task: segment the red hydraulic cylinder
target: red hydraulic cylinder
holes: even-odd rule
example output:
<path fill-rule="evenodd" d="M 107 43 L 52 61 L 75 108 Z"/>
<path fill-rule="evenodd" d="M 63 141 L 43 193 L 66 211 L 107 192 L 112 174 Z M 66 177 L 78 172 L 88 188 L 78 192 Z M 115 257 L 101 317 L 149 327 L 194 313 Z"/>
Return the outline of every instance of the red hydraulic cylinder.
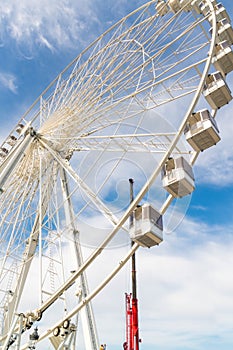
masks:
<path fill-rule="evenodd" d="M 134 347 L 133 345 L 133 350 L 139 350 L 139 336 L 138 319 L 138 302 L 136 298 L 133 298 L 132 301 L 132 327 L 133 339 Z"/>
<path fill-rule="evenodd" d="M 125 293 L 126 299 L 126 341 L 124 344 L 124 350 L 133 350 L 133 338 L 132 319 L 132 315 L 131 300 L 132 296 L 133 295 Z"/>
<path fill-rule="evenodd" d="M 132 298 L 132 294 L 126 294 L 128 293 L 125 294 L 126 298 L 126 341 L 123 345 L 124 350 L 139 350 L 139 342 L 140 342 L 139 338 L 138 317 L 138 303 L 136 298 Z"/>

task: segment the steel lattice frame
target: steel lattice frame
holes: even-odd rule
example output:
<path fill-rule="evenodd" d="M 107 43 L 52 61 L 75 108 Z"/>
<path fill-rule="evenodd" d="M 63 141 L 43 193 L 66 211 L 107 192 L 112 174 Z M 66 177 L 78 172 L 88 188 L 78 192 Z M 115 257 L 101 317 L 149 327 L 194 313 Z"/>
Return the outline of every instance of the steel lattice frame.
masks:
<path fill-rule="evenodd" d="M 212 37 L 209 33 L 210 23 L 193 9 L 181 8 L 176 14 L 170 10 L 162 17 L 156 10 L 157 1 L 150 1 L 124 18 L 100 37 L 73 61 L 51 84 L 20 120 L 10 136 L 17 134 L 16 129 L 20 129 L 20 135 L 10 145 L 8 136 L 1 149 L 8 149 L 8 153 L 1 156 L 0 175 L 1 202 L 0 207 L 0 274 L 1 288 L 0 292 L 2 333 L 2 349 L 7 348 L 9 340 L 23 328 L 31 316 L 32 323 L 40 318 L 73 284 L 94 261 L 119 231 L 127 232 L 126 222 L 131 212 L 142 200 L 154 183 L 159 180 L 161 170 L 168 157 L 174 154 L 183 154 L 193 165 L 198 154 L 185 145 L 183 133 L 188 117 L 203 99 L 201 94 L 207 75 L 210 71 L 216 36 L 216 18 L 212 1 L 205 0 L 212 14 Z M 85 261 L 79 261 L 79 267 L 71 277 L 65 274 L 62 258 L 63 245 L 69 231 L 77 232 L 80 222 L 91 216 L 98 216 L 111 226 L 109 232 Z M 130 157 L 134 164 L 143 168 L 147 156 L 155 162 L 145 167 L 145 180 L 140 183 L 141 188 L 133 202 L 128 208 L 118 208 L 117 204 L 108 202 L 111 190 L 116 184 L 124 166 Z M 20 303 L 24 296 L 24 287 L 29 275 L 33 259 L 47 262 L 40 272 L 40 300 L 32 313 L 19 309 Z M 77 307 L 68 311 L 42 334 L 40 340 L 49 336 L 54 329 L 77 314 L 111 279 L 139 246 L 135 244 L 109 276 L 105 277 L 98 287 L 85 296 Z M 173 199 L 171 195 L 156 202 L 156 207 L 164 214 Z M 159 120 L 152 116 L 154 111 L 168 121 L 163 125 L 153 125 Z M 15 312 L 24 314 L 20 324 Z M 176 114 L 175 105 L 182 106 Z M 167 124 L 176 126 L 168 131 Z M 100 173 L 101 166 L 107 173 Z M 55 255 L 61 258 L 55 262 Z M 69 183 L 69 191 L 64 189 Z M 58 274 L 63 277 L 58 281 Z"/>

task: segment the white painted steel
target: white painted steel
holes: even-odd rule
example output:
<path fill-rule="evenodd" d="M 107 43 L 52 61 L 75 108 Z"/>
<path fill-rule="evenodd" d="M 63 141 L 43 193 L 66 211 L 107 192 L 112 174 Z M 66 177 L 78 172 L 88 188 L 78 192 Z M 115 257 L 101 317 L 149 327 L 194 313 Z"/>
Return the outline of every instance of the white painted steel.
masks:
<path fill-rule="evenodd" d="M 216 45 L 215 52 L 212 62 L 216 69 L 217 70 L 221 72 L 224 77 L 225 77 L 226 74 L 230 73 L 233 69 L 233 53 L 230 44 L 226 41 L 224 41 Z"/>
<path fill-rule="evenodd" d="M 15 145 L 7 138 L 1 148 L 11 147 L 10 152 L 4 153 L 3 164 L 9 164 L 9 168 L 3 167 L 1 178 L 4 185 L 0 207 L 0 226 L 1 260 L 0 279 L 6 281 L 0 292 L 2 311 L 1 315 L 2 331 L 1 342 L 6 344 L 12 335 L 20 331 L 14 314 L 24 312 L 23 327 L 29 323 L 39 322 L 41 316 L 46 320 L 50 319 L 50 311 L 56 304 L 59 310 L 56 322 L 47 326 L 40 338 L 47 338 L 56 327 L 60 327 L 63 322 L 74 317 L 107 285 L 138 247 L 137 243 L 107 278 L 102 275 L 100 285 L 89 293 L 75 309 L 71 308 L 67 296 L 77 298 L 74 291 L 75 281 L 85 274 L 88 267 L 98 262 L 97 258 L 121 231 L 127 231 L 126 222 L 136 206 L 142 202 L 155 181 L 159 181 L 161 169 L 171 155 L 192 155 L 191 164 L 195 162 L 198 153 L 185 147 L 183 134 L 188 118 L 198 103 L 210 68 L 214 52 L 217 29 L 214 8 L 211 0 L 206 0 L 212 19 L 211 37 L 208 33 L 209 22 L 199 12 L 198 1 L 177 3 L 171 1 L 167 3 L 150 1 L 124 18 L 100 37 L 72 62 L 50 85 L 21 119 L 10 135 L 18 133 L 23 137 L 26 125 L 30 125 L 36 133 L 19 153 L 16 161 L 13 157 Z M 81 224 L 86 216 L 93 217 L 94 213 L 110 226 L 107 233 L 96 245 L 92 253 L 83 261 L 79 250 L 79 265 L 71 274 L 66 271 L 63 252 L 70 230 Z M 136 163 L 136 170 L 141 167 L 145 175 L 134 200 L 127 208 L 114 207 L 108 200 L 116 183 L 117 174 L 122 177 L 122 165 Z M 32 270 L 32 261 L 38 261 L 38 239 L 40 238 L 42 295 L 41 303 L 31 311 L 19 309 L 23 301 L 26 283 Z M 166 200 L 155 204 L 163 215 L 174 197 L 170 196 Z M 171 114 L 174 104 L 182 101 L 182 113 L 176 117 Z M 161 114 L 164 107 L 170 123 L 164 123 L 164 119 L 153 113 Z M 64 173 L 69 183 L 69 193 L 64 190 Z M 167 126 L 175 123 L 175 132 Z M 87 290 L 87 284 L 83 279 L 82 288 Z M 12 306 L 11 313 L 7 312 L 6 306 Z M 85 323 L 90 326 L 91 322 L 87 317 Z M 9 298 L 9 289 L 12 293 L 12 302 Z M 144 161 L 151 156 L 149 165 Z M 71 208 L 69 202 L 76 203 Z"/>
<path fill-rule="evenodd" d="M 212 146 L 217 144 L 220 140 L 219 131 L 215 120 L 211 116 L 209 111 L 205 109 L 197 112 L 191 115 L 189 119 L 188 124 L 185 131 L 186 141 L 191 145 L 193 149 L 197 151 L 197 152 L 202 151 Z"/>
<path fill-rule="evenodd" d="M 77 270 L 83 263 L 83 258 L 82 251 L 78 237 L 79 233 L 75 225 L 75 219 L 73 205 L 71 201 L 70 190 L 68 185 L 68 181 L 67 176 L 64 169 L 62 167 L 61 171 L 62 193 L 63 191 L 64 204 L 66 223 L 67 227 L 69 227 L 73 238 L 71 242 L 71 251 L 74 250 L 74 254 L 77 260 Z M 86 349 L 95 350 L 99 350 L 99 343 L 96 325 L 92 307 L 91 303 L 87 303 L 81 311 L 81 315 L 82 325 L 84 333 L 84 338 Z M 89 293 L 89 288 L 85 270 L 80 276 L 80 280 L 81 290 L 80 299 L 85 298 Z M 75 341 L 75 336 L 72 340 Z"/>
<path fill-rule="evenodd" d="M 203 90 L 203 94 L 206 99 L 212 108 L 215 109 L 220 108 L 229 103 L 232 99 L 232 97 L 230 89 L 227 84 L 220 72 L 214 72 L 207 77 L 206 84 Z"/>

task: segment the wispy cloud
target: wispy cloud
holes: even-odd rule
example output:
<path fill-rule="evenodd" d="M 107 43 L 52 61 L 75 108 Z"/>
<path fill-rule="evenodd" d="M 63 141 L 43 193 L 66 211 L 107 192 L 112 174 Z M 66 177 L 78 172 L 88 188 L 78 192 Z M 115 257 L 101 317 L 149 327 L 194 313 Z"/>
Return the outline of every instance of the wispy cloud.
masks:
<path fill-rule="evenodd" d="M 165 238 L 165 242 L 159 248 L 148 251 L 142 250 L 140 258 L 140 266 L 143 266 L 143 271 L 139 278 L 141 287 L 147 284 L 148 288 L 139 288 L 142 294 L 140 303 L 142 315 L 142 334 L 148 342 L 162 349 L 211 349 L 211 337 L 217 337 L 223 344 L 230 332 L 231 326 L 229 319 L 233 306 L 230 295 L 233 289 L 233 285 L 230 278 L 232 259 L 231 251 L 232 247 L 232 238 L 230 227 L 210 227 L 204 224 L 199 226 L 195 223 L 186 219 L 178 233 Z M 221 231 L 229 232 L 221 237 L 211 236 L 210 232 Z"/>
<path fill-rule="evenodd" d="M 200 222 L 198 223 L 186 218 L 177 232 L 170 235 L 165 235 L 164 242 L 160 246 L 149 249 L 140 249 L 137 253 L 137 265 L 138 293 L 140 313 L 140 336 L 143 340 L 143 349 L 153 349 L 157 347 L 168 350 L 187 349 L 211 349 L 212 338 L 221 343 L 223 349 L 225 342 L 232 341 L 230 316 L 233 311 L 233 306 L 231 299 L 233 284 L 230 277 L 233 258 L 231 253 L 233 245 L 231 227 L 219 226 L 214 227 Z M 126 274 L 122 274 L 107 287 L 96 300 L 95 306 L 99 332 L 103 335 L 106 342 L 114 348 L 124 336 L 124 292 L 130 291 L 129 282 L 127 287 L 127 273 L 130 279 L 130 269 Z M 106 253 L 107 265 L 102 257 L 98 262 L 98 269 L 104 274 L 118 254 L 123 254 L 125 247 L 120 250 L 111 250 Z M 117 296 L 118 303 L 112 303 L 112 294 Z M 220 237 L 212 232 L 226 232 Z M 94 273 L 94 279 L 101 278 L 98 273 Z"/>
<path fill-rule="evenodd" d="M 12 74 L 10 73 L 0 72 L 0 87 L 4 88 L 9 90 L 15 94 L 17 93 L 17 88 L 16 77 Z"/>
<path fill-rule="evenodd" d="M 221 348 L 229 349 L 223 346 L 229 341 L 233 341 L 232 331 L 231 333 L 233 305 L 232 301 L 233 283 L 231 278 L 233 259 L 232 251 L 233 247 L 231 228 L 223 226 L 215 227 L 193 221 L 187 218 L 177 232 L 170 235 L 165 235 L 164 241 L 160 246 L 149 249 L 140 249 L 137 253 L 137 273 L 140 316 L 140 335 L 143 340 L 143 348 L 148 350 L 158 347 L 162 350 L 204 349 L 211 350 L 212 338 L 221 343 Z M 124 300 L 125 292 L 130 292 L 130 264 L 96 297 L 93 304 L 100 337 L 113 349 L 117 349 L 124 342 L 125 326 L 125 319 Z M 96 287 L 122 258 L 131 244 L 117 249 L 104 250 L 91 267 L 88 276 L 90 290 Z M 51 313 L 44 318 L 41 326 L 50 328 L 57 321 L 59 313 L 58 309 L 52 309 Z M 26 297 L 22 306 L 21 310 L 36 307 L 31 299 L 34 293 L 25 293 Z M 38 281 L 37 273 L 38 267 L 33 265 L 32 279 L 29 278 L 30 290 L 34 289 Z M 66 262 L 66 268 L 70 271 L 75 267 L 75 259 L 68 258 Z M 84 256 L 89 255 L 92 251 L 83 247 Z M 225 232 L 221 236 L 210 234 L 214 232 Z M 64 251 L 66 257 L 68 253 L 65 246 Z"/>
<path fill-rule="evenodd" d="M 81 43 L 87 40 L 89 30 L 94 23 L 99 22 L 92 5 L 94 4 L 90 0 L 84 1 L 80 0 L 75 2 L 68 0 L 52 0 L 48 2 L 44 0 L 39 1 L 35 1 L 24 0 L 19 2 L 14 0 L 0 2 L 0 21 L 1 35 L 3 42 L 8 36 L 19 44 L 26 45 L 31 48 L 35 45 L 39 45 L 44 46 L 52 50 L 56 47 L 60 48 L 69 47 L 73 47 L 77 45 L 77 41 Z"/>
<path fill-rule="evenodd" d="M 142 4 L 144 0 L 136 0 L 129 2 L 125 0 L 116 1 L 108 0 L 104 1 L 100 0 L 53 0 L 49 1 L 25 0 L 20 1 L 14 0 L 3 0 L 0 4 L 0 32 L 1 44 L 6 44 L 9 38 L 13 39 L 17 44 L 23 47 L 23 52 L 28 49 L 28 55 L 30 58 L 30 52 L 36 50 L 37 46 L 47 47 L 50 50 L 67 48 L 72 49 L 83 48 L 115 22 Z"/>

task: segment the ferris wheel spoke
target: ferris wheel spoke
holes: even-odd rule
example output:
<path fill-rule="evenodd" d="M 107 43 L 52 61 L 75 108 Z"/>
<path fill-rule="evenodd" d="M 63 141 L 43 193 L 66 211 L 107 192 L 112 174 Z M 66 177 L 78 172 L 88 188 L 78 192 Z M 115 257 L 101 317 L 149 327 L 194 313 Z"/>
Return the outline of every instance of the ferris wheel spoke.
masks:
<path fill-rule="evenodd" d="M 170 145 L 171 140 L 168 136 L 175 136 L 175 133 L 165 134 L 135 134 L 124 135 L 126 134 L 118 135 L 94 136 L 85 138 L 81 137 L 74 139 L 71 150 L 74 151 L 95 151 L 118 152 L 122 151 L 133 152 L 159 152 L 164 153 Z M 177 153 L 181 154 L 186 152 L 177 149 Z M 76 147 L 75 142 L 77 145 Z"/>
<path fill-rule="evenodd" d="M 14 245 L 8 235 L 8 231 L 11 232 L 12 239 L 14 240 L 13 235 L 18 238 L 19 241 L 21 241 L 24 230 L 22 225 L 25 225 L 25 221 L 18 217 L 23 211 L 26 219 L 27 218 L 27 214 L 30 209 L 36 188 L 38 187 L 38 181 L 30 182 L 30 178 L 32 169 L 28 164 L 26 157 L 22 167 L 16 171 L 14 176 L 11 180 L 11 183 L 8 184 L 8 190 L 2 194 L 1 199 L 2 199 L 1 218 L 1 230 L 3 230 L 1 237 L 4 239 L 1 243 L 8 242 L 8 246 L 10 245 Z M 16 182 L 16 178 L 20 175 L 19 180 L 20 181 Z M 16 223 L 20 224 L 21 228 L 17 227 L 16 227 Z M 15 229 L 12 230 L 12 225 Z M 4 222 L 7 224 L 4 226 Z M 16 235 L 14 233 L 16 229 Z M 25 200 L 28 199 L 28 201 Z"/>
<path fill-rule="evenodd" d="M 25 245 L 24 251 L 22 255 L 23 260 L 20 265 L 17 273 L 18 277 L 15 286 L 14 292 L 12 297 L 9 303 L 8 302 L 9 307 L 8 312 L 5 319 L 5 329 L 7 329 L 7 325 L 11 323 L 14 316 L 15 311 L 21 299 L 26 280 L 27 278 L 32 261 L 32 259 L 36 251 L 38 240 L 39 235 L 41 231 L 40 232 L 39 226 L 41 222 L 45 216 L 47 210 L 49 198 L 51 193 L 52 189 L 51 183 L 45 183 L 44 186 L 41 203 L 39 204 L 40 208 L 38 208 L 38 212 L 35 217 L 33 221 L 33 226 L 28 239 Z"/>
<path fill-rule="evenodd" d="M 152 88 L 159 84 L 165 80 L 172 79 L 172 76 L 175 75 L 179 76 L 180 72 L 179 70 L 177 71 L 172 75 L 164 78 L 160 80 L 158 80 L 159 76 L 156 77 L 156 81 L 153 82 L 153 81 L 154 80 L 143 83 L 146 84 L 143 88 L 143 86 L 132 94 L 137 94 L 146 90 L 147 89 L 147 85 L 151 85 Z M 108 91 L 112 90 L 114 86 L 119 86 L 118 89 L 120 92 L 120 87 L 122 82 L 117 80 L 117 81 L 114 82 L 114 85 L 107 86 L 107 89 L 104 90 L 102 94 L 105 95 Z M 133 73 L 131 77 L 129 80 L 128 85 L 132 80 L 132 86 L 137 86 L 137 84 L 134 80 L 134 76 Z M 178 66 L 178 63 L 174 64 L 173 64 L 172 68 L 176 67 L 177 64 Z M 187 71 L 193 67 L 191 66 L 186 68 Z M 197 65 L 203 63 L 204 61 L 194 64 Z M 163 72 L 163 74 L 167 72 L 169 72 L 170 68 L 168 68 L 167 71 Z M 136 78 L 138 79 L 137 73 L 139 73 L 136 70 Z M 145 65 L 145 67 L 147 66 L 148 62 L 148 60 Z M 93 103 L 95 104 L 95 100 L 92 99 Z M 129 97 L 133 96 L 130 93 Z M 103 105 L 104 104 L 107 102 L 103 101 Z M 182 72 L 184 69 L 181 70 L 181 71 Z M 144 68 L 144 63 L 143 66 Z"/>
<path fill-rule="evenodd" d="M 85 183 L 72 168 L 71 165 L 70 166 L 66 160 L 65 160 L 55 151 L 47 144 L 45 140 L 40 139 L 40 142 L 43 146 L 44 147 L 49 150 L 49 151 L 56 160 L 77 183 L 77 184 L 81 186 L 81 187 L 87 195 L 96 206 L 102 212 L 104 216 L 106 216 L 113 225 L 116 225 L 118 221 L 117 219 L 112 213 L 105 205 L 96 195 Z"/>
<path fill-rule="evenodd" d="M 99 70 L 101 70 L 101 82 L 100 86 L 104 87 L 106 83 L 106 88 L 103 88 L 102 93 L 98 94 L 98 100 L 97 102 L 94 98 L 93 92 L 94 91 L 90 90 L 89 94 L 92 93 L 92 104 L 95 105 L 100 106 L 101 104 L 99 103 L 101 94 L 103 96 L 110 93 L 115 86 L 118 86 L 118 91 L 120 92 L 119 84 L 121 85 L 122 83 L 120 79 L 119 81 L 119 78 L 115 80 L 114 85 L 113 84 L 109 85 L 109 83 L 105 82 L 103 77 L 104 71 L 103 67 L 100 64 Z M 71 102 L 72 96 L 75 96 L 79 85 L 78 83 L 77 88 L 71 92 L 71 90 L 69 90 L 67 94 L 70 96 L 69 101 L 69 105 Z M 139 80 L 137 84 L 134 80 L 134 73 L 133 75 L 134 70 L 131 69 L 130 72 L 132 84 L 132 86 L 138 86 L 140 79 Z M 81 94 L 80 98 L 85 105 L 85 101 L 89 100 L 89 95 L 83 96 Z M 143 65 L 143 69 L 147 67 L 149 61 L 150 64 L 151 59 L 153 59 L 156 57 L 153 57 L 148 60 L 148 58 Z M 118 64 L 119 69 L 120 68 L 125 60 L 124 55 L 123 58 Z M 112 71 L 113 73 L 108 74 L 108 81 L 111 76 L 111 74 L 115 73 L 117 70 L 117 65 L 116 68 Z M 114 66 L 114 60 L 112 60 L 112 62 L 113 63 L 106 65 L 110 67 Z M 136 69 L 135 74 L 135 78 L 138 79 L 138 74 Z M 107 101 L 105 97 L 102 103 L 102 104 L 106 104 Z M 149 80 L 146 84 L 150 87 L 151 83 Z M 72 84 L 75 88 L 76 82 L 76 81 L 75 80 Z M 71 110 L 76 108 L 75 106 L 71 104 L 72 106 Z M 91 80 L 93 84 L 93 79 L 91 79 L 88 85 L 90 86 L 90 85 Z M 77 74 L 77 78 L 79 82 L 81 80 L 80 79 Z M 63 120 L 63 114 L 59 117 Z M 139 90 L 139 92 L 143 92 L 143 90 Z M 66 101 L 65 105 L 67 105 L 68 101 Z M 89 106 L 89 110 L 93 107 Z M 103 60 L 103 65 L 104 65 L 105 60 Z M 174 63 L 173 65 L 173 69 L 175 67 Z M 95 80 L 94 82 L 93 86 L 95 86 Z M 116 94 L 117 90 L 113 92 Z M 93 74 L 98 77 L 99 75 Z M 85 88 L 81 90 L 85 91 Z M 129 95 L 130 98 L 133 95 Z M 162 49 L 164 52 L 164 47 Z M 174 39 L 176 41 L 177 39 L 178 38 Z M 192 30 L 192 28 L 188 30 Z M 56 118 L 57 120 L 57 116 L 56 114 Z M 151 90 L 153 87 L 152 85 Z M 182 36 L 184 35 L 183 33 Z M 126 77 L 127 79 L 127 74 Z M 64 88 L 63 91 L 65 90 Z"/>
<path fill-rule="evenodd" d="M 35 166 L 38 167 L 38 160 L 37 149 L 31 148 L 26 154 L 10 181 L 14 184 L 16 177 L 20 178 L 14 192 L 11 192 L 11 188 L 10 183 L 7 191 L 2 194 L 3 203 L 7 204 L 7 209 L 2 220 L 7 224 L 1 224 L 2 236 L 4 240 L 3 243 L 7 245 L 7 250 L 6 259 L 3 260 L 1 268 L 1 275 L 3 279 L 8 270 L 11 269 L 12 280 L 12 285 L 4 283 L 6 296 L 10 288 L 12 292 L 12 296 L 10 301 L 5 298 L 4 299 L 8 304 L 8 311 L 5 316 L 5 332 L 8 328 L 7 325 L 11 323 L 15 310 L 19 303 L 24 287 L 33 257 L 36 251 L 39 232 L 39 226 L 40 222 L 39 217 L 44 217 L 51 190 L 51 181 L 41 187 L 43 191 L 42 207 L 36 209 L 34 201 L 38 199 L 39 179 L 35 182 Z M 23 212 L 24 220 L 20 219 Z M 48 171 L 48 166 L 45 171 Z"/>
<path fill-rule="evenodd" d="M 180 90 L 184 88 L 185 86 L 189 87 L 190 83 L 191 82 L 195 81 L 194 78 L 184 81 L 180 80 L 179 76 L 183 71 L 183 75 L 186 71 L 186 69 L 181 70 L 179 74 L 173 74 L 172 77 L 174 77 L 178 75 L 178 78 L 176 82 L 176 86 L 173 82 L 173 86 L 164 88 L 164 91 L 158 92 L 157 95 L 158 97 L 163 95 L 163 93 L 166 97 L 167 92 L 171 93 L 171 91 L 180 91 L 178 90 L 177 90 L 178 82 L 180 86 Z M 101 113 L 102 114 L 110 109 L 114 110 L 117 107 L 122 103 L 125 102 L 133 96 L 133 94 L 129 94 L 131 95 L 126 96 L 122 99 L 118 101 L 113 102 L 111 106 L 104 106 L 105 105 L 104 101 L 103 103 L 104 108 L 102 108 Z M 161 105 L 168 102 L 168 99 L 166 98 L 161 101 L 157 101 L 157 104 L 156 102 L 156 94 L 152 95 L 150 90 L 149 96 L 149 100 L 153 103 L 155 101 L 156 106 Z M 164 83 L 167 79 L 165 78 L 160 80 L 160 81 L 153 84 L 151 82 L 151 88 L 154 88 L 153 89 L 157 86 Z M 85 118 L 86 119 L 91 117 L 95 115 L 96 111 L 91 111 L 90 106 L 89 109 L 91 113 L 89 112 Z M 191 86 L 192 89 L 187 91 L 185 94 L 189 94 L 194 92 L 196 87 L 196 83 L 193 87 Z M 170 101 L 174 100 L 175 98 L 179 98 L 185 95 L 183 94 L 176 96 L 171 96 L 169 100 Z M 141 94 L 147 91 L 147 87 L 143 88 L 137 92 L 137 94 Z M 68 133 L 71 123 L 72 118 L 65 129 L 64 127 L 63 130 L 66 130 Z M 62 121 L 64 117 L 64 114 L 62 114 L 60 118 Z M 194 67 L 194 65 L 190 67 L 189 67 L 187 71 Z M 143 97 L 144 100 L 147 101 L 147 97 Z M 73 114 L 73 118 L 76 118 L 76 114 Z M 198 63 L 204 63 L 206 59 L 201 62 Z M 144 110 L 146 110 L 146 107 L 144 107 Z M 43 128 L 42 130 L 42 135 L 43 133 Z M 98 118 L 94 119 L 98 120 Z M 54 120 L 54 124 L 55 126 L 55 122 Z M 71 115 L 72 117 L 72 114 L 68 114 Z M 139 101 L 142 102 L 142 100 Z M 152 106 L 149 107 L 152 108 Z M 126 118 L 128 118 L 127 115 Z M 46 129 L 45 132 L 46 134 Z"/>

